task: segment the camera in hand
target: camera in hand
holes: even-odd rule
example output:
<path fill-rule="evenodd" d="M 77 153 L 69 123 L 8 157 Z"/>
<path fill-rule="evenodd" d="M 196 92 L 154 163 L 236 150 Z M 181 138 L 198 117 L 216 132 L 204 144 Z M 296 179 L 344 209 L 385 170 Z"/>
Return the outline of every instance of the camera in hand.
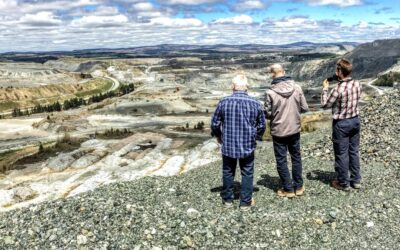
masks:
<path fill-rule="evenodd" d="M 339 81 L 339 79 L 337 75 L 336 74 L 332 76 L 327 78 L 328 82 Z"/>

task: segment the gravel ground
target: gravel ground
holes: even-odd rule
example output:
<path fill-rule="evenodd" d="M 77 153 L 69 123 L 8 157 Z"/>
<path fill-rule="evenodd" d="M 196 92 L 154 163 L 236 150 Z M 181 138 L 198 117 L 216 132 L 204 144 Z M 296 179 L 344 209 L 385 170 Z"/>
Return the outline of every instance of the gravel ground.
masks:
<path fill-rule="evenodd" d="M 222 208 L 219 193 L 221 186 L 221 176 L 220 163 L 201 168 L 179 176 L 171 177 L 150 177 L 131 182 L 112 184 L 72 198 L 44 203 L 6 213 L 0 214 L 0 249 L 170 249 L 189 248 L 212 249 L 255 249 L 259 248 L 276 249 L 298 248 L 303 249 L 397 249 L 400 243 L 400 197 L 397 193 L 400 187 L 399 179 L 400 175 L 399 167 L 381 160 L 369 161 L 371 154 L 363 154 L 363 187 L 362 191 L 342 192 L 329 188 L 329 181 L 334 178 L 333 161 L 310 154 L 310 148 L 314 148 L 325 140 L 330 131 L 320 131 L 315 133 L 304 135 L 302 139 L 304 150 L 304 173 L 306 192 L 304 196 L 290 199 L 276 197 L 275 192 L 280 185 L 274 162 L 272 147 L 267 143 L 260 145 L 256 153 L 255 193 L 256 205 L 250 212 L 240 212 L 237 199 L 233 209 Z M 394 109 L 398 117 L 399 109 Z M 320 151 L 328 150 L 321 146 Z"/>

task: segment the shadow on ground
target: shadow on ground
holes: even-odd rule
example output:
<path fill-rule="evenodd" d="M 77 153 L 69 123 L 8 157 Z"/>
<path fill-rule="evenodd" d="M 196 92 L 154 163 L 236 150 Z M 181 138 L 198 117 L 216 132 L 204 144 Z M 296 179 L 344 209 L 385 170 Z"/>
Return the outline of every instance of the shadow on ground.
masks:
<path fill-rule="evenodd" d="M 274 191 L 277 191 L 280 187 L 281 186 L 280 182 L 280 178 L 277 176 L 273 176 L 266 174 L 262 175 L 261 176 L 262 180 L 257 181 L 257 184 L 265 187 Z"/>
<path fill-rule="evenodd" d="M 315 170 L 310 172 L 309 171 L 306 175 L 306 178 L 309 180 L 316 180 L 329 185 L 331 181 L 335 179 L 336 175 L 335 172 L 324 171 L 320 170 Z"/>

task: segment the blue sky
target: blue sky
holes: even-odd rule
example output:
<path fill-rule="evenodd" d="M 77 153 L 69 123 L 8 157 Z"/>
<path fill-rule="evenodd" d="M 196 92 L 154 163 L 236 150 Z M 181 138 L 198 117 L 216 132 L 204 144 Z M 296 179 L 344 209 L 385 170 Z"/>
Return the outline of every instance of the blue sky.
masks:
<path fill-rule="evenodd" d="M 81 49 L 105 47 L 110 48 L 143 46 L 167 43 L 190 44 L 215 44 L 219 43 L 234 44 L 256 43 L 263 44 L 282 44 L 300 41 L 325 42 L 366 42 L 378 39 L 400 38 L 400 0 L 273 0 L 115 0 L 0 0 L 0 51 L 36 51 Z"/>

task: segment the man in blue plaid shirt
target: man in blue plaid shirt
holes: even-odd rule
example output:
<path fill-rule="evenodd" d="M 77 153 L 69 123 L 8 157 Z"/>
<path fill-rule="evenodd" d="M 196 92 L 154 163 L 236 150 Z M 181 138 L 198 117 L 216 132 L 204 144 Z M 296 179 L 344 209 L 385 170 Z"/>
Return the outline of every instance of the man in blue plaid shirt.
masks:
<path fill-rule="evenodd" d="M 243 75 L 237 75 L 232 82 L 233 95 L 223 98 L 219 103 L 213 116 L 211 125 L 212 135 L 216 137 L 219 143 L 222 144 L 223 172 L 223 189 L 221 193 L 223 204 L 227 207 L 233 206 L 234 193 L 233 190 L 236 167 L 238 160 L 240 166 L 242 178 L 240 197 L 240 208 L 243 210 L 249 210 L 254 203 L 252 198 L 253 188 L 254 160 L 254 151 L 256 147 L 256 140 L 261 140 L 266 128 L 265 116 L 262 105 L 255 99 L 249 96 L 247 92 L 248 86 L 248 79 Z"/>

